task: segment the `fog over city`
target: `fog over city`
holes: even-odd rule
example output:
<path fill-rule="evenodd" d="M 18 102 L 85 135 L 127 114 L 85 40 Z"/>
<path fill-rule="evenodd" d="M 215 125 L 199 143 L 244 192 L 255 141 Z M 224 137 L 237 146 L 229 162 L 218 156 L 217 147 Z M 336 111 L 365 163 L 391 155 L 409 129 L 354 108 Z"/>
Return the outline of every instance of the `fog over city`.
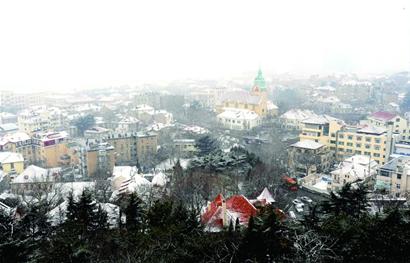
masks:
<path fill-rule="evenodd" d="M 191 78 L 196 79 L 221 79 L 239 76 L 244 72 L 248 73 L 261 66 L 268 75 L 284 73 L 299 74 L 308 74 L 342 72 L 367 73 L 390 73 L 410 69 L 410 3 L 404 0 L 392 1 L 292 1 L 156 1 L 72 1 L 68 2 L 52 1 L 3 1 L 0 5 L 0 89 L 25 91 L 30 90 L 41 90 L 66 91 L 78 89 L 125 85 L 136 85 L 142 82 L 157 82 Z"/>
<path fill-rule="evenodd" d="M 371 0 L 193 1 L 173 0 L 161 1 L 18 1 L 0 2 L 0 263 L 29 262 L 64 263 L 293 263 L 410 262 L 410 0 Z"/>

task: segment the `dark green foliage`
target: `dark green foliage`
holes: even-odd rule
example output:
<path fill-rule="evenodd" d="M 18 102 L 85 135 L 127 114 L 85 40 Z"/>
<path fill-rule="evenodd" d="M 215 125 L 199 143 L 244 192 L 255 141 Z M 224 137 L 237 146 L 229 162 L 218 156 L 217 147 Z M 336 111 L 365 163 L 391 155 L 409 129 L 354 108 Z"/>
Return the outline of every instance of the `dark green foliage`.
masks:
<path fill-rule="evenodd" d="M 107 224 L 107 215 L 96 202 L 94 196 L 86 190 L 77 200 L 71 194 L 68 199 L 66 221 L 58 226 L 52 228 L 47 222 L 46 211 L 50 209 L 44 204 L 38 204 L 25 208 L 25 215 L 18 222 L 10 215 L 0 212 L 0 262 L 196 262 L 392 262 L 408 262 L 408 252 L 410 248 L 410 213 L 408 209 L 394 209 L 383 214 L 373 216 L 366 211 L 367 201 L 367 191 L 365 187 L 355 184 L 355 188 L 349 185 L 333 195 L 329 201 L 312 209 L 302 222 L 283 221 L 280 213 L 274 206 L 266 206 L 256 215 L 250 218 L 247 227 L 239 226 L 239 220 L 231 220 L 225 230 L 219 233 L 206 232 L 200 225 L 196 211 L 189 209 L 182 203 L 168 197 L 155 201 L 151 207 L 145 207 L 136 194 L 125 197 L 121 206 L 127 219 L 126 228 L 109 228 Z"/>
<path fill-rule="evenodd" d="M 214 152 L 218 149 L 218 143 L 214 138 L 209 135 L 205 135 L 197 140 L 196 143 L 196 147 L 198 151 L 198 155 L 201 156 L 207 155 Z"/>
<path fill-rule="evenodd" d="M 142 200 L 134 193 L 130 195 L 128 203 L 124 211 L 126 218 L 126 228 L 129 230 L 140 230 L 142 227 L 143 222 L 144 218 L 143 217 Z"/>
<path fill-rule="evenodd" d="M 73 120 L 72 124 L 76 126 L 78 130 L 78 132 L 82 135 L 84 135 L 84 132 L 95 125 L 95 120 L 93 115 L 87 114 L 89 115 L 82 116 L 74 120 Z"/>

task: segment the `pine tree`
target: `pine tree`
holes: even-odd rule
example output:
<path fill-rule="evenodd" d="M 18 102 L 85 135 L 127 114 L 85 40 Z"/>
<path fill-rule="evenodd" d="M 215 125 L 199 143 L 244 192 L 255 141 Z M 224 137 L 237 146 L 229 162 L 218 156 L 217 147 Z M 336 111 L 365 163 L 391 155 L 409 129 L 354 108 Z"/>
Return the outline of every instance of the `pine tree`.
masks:
<path fill-rule="evenodd" d="M 143 220 L 142 201 L 137 195 L 136 193 L 132 193 L 129 198 L 128 204 L 127 205 L 124 211 L 126 216 L 126 228 L 129 230 L 137 230 L 141 229 Z"/>
<path fill-rule="evenodd" d="M 201 156 L 207 155 L 211 153 L 216 151 L 218 148 L 218 144 L 216 140 L 209 135 L 205 135 L 197 140 L 196 144 L 196 148 L 197 148 L 199 152 L 198 154 Z"/>

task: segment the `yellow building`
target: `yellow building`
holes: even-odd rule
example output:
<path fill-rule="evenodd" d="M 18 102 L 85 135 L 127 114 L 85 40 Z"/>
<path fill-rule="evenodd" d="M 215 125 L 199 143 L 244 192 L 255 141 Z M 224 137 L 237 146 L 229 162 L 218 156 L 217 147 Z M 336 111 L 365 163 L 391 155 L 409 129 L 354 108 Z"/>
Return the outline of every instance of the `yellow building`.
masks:
<path fill-rule="evenodd" d="M 35 134 L 32 139 L 33 148 L 35 155 L 36 162 L 42 167 L 49 168 L 57 167 L 61 166 L 63 161 L 62 159 L 69 153 L 67 144 L 68 140 L 68 134 L 65 132 L 49 132 L 45 133 Z"/>
<path fill-rule="evenodd" d="M 19 174 L 23 172 L 24 170 L 24 160 L 23 155 L 19 153 L 9 152 L 0 152 L 0 163 L 2 171 L 6 174 L 11 173 L 15 173 Z"/>
<path fill-rule="evenodd" d="M 149 166 L 149 164 L 153 159 L 154 158 L 156 153 L 157 153 L 158 141 L 158 135 L 155 133 L 150 133 L 146 132 L 148 133 L 138 133 L 136 136 L 137 141 L 136 143 L 137 147 L 136 151 L 137 155 L 137 159 L 140 165 L 144 165 L 146 162 Z"/>
<path fill-rule="evenodd" d="M 87 175 L 91 177 L 95 177 L 97 176 L 105 178 L 111 176 L 115 162 L 115 152 L 114 147 L 107 143 L 100 143 L 89 146 L 86 153 L 86 165 Z"/>
<path fill-rule="evenodd" d="M 255 78 L 253 86 L 250 91 L 241 90 L 237 91 L 232 91 L 224 93 L 218 101 L 216 109 L 218 113 L 222 113 L 224 110 L 224 108 L 230 108 L 243 109 L 250 110 L 256 112 L 260 116 L 266 116 L 268 113 L 266 83 L 263 77 L 261 70 L 259 70 L 256 78 Z"/>
<path fill-rule="evenodd" d="M 116 165 L 125 165 L 127 164 L 132 165 L 136 165 L 137 161 L 136 145 L 137 141 L 134 133 L 113 133 L 115 134 L 110 134 L 107 140 L 110 144 L 114 147 L 116 155 Z"/>
<path fill-rule="evenodd" d="M 391 152 L 392 142 L 391 143 L 392 134 L 386 128 L 370 126 L 370 125 L 359 127 L 348 126 L 339 121 L 333 120 L 326 122 L 322 120 L 315 123 L 311 120 L 305 121 L 305 126 L 300 135 L 300 140 L 312 140 L 327 145 L 334 153 L 337 160 L 341 161 L 353 155 L 366 155 L 371 157 L 380 164 L 384 164 L 388 159 Z"/>
<path fill-rule="evenodd" d="M 33 148 L 31 137 L 26 133 L 22 132 L 15 132 L 17 133 L 8 134 L 4 135 L 0 140 L 0 151 L 3 152 L 8 152 L 19 153 L 23 155 L 24 160 L 28 163 L 34 163 L 36 160 L 35 152 Z"/>

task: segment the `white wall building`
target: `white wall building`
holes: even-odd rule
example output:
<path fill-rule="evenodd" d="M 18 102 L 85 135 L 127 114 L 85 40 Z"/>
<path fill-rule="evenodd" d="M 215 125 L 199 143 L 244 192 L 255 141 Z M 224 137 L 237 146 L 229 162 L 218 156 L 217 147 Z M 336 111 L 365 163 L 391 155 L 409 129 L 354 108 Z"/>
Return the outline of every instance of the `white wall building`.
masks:
<path fill-rule="evenodd" d="M 351 183 L 357 180 L 365 180 L 372 176 L 374 176 L 377 174 L 378 164 L 377 162 L 366 155 L 355 155 L 346 159 L 338 165 L 337 169 L 331 172 L 332 180 L 331 186 L 331 190 L 336 191 L 340 189 L 347 183 Z"/>
<path fill-rule="evenodd" d="M 261 119 L 258 114 L 252 111 L 243 109 L 229 108 L 224 108 L 224 111 L 217 116 L 218 122 L 226 128 L 234 130 L 248 130 L 260 125 Z"/>

